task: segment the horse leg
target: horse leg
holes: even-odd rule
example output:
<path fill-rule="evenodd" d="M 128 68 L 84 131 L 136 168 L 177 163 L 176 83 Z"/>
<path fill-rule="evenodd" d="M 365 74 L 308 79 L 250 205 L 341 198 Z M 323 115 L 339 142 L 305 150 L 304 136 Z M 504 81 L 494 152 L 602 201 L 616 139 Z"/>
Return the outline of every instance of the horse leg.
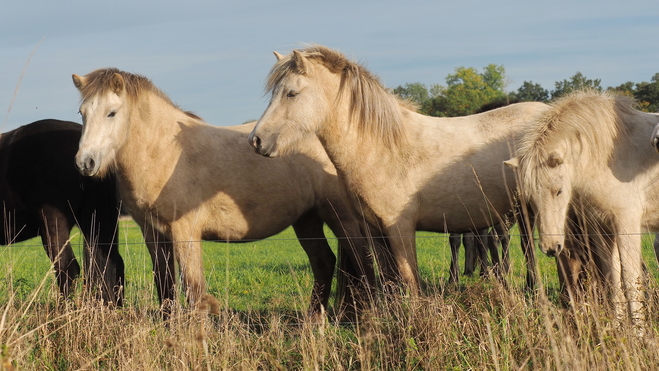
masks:
<path fill-rule="evenodd" d="M 516 216 L 520 234 L 520 242 L 526 264 L 526 283 L 525 290 L 530 291 L 534 290 L 536 286 L 537 276 L 534 245 L 533 237 L 534 219 L 533 213 L 528 205 L 525 204 L 516 206 Z"/>
<path fill-rule="evenodd" d="M 510 270 L 509 252 L 510 238 L 508 228 L 505 223 L 501 223 L 494 226 L 493 229 L 494 236 L 500 246 L 502 251 L 501 256 L 501 274 L 505 275 L 509 274 Z"/>
<path fill-rule="evenodd" d="M 309 211 L 294 223 L 293 227 L 300 243 L 308 257 L 314 277 L 314 283 L 309 308 L 309 315 L 316 316 L 327 310 L 334 270 L 336 262 L 336 258 L 329 245 L 325 237 L 323 230 L 324 221 L 313 211 Z"/>
<path fill-rule="evenodd" d="M 477 256 L 479 261 L 480 267 L 480 277 L 486 277 L 488 274 L 489 259 L 488 258 L 486 246 L 488 233 L 489 233 L 487 229 L 483 229 L 478 231 L 474 234 L 474 238 L 477 252 Z"/>
<path fill-rule="evenodd" d="M 583 303 L 585 294 L 583 285 L 586 278 L 582 255 L 587 246 L 577 238 L 579 231 L 574 231 L 575 233 L 566 233 L 565 247 L 561 253 L 556 257 L 557 270 L 560 288 L 560 298 L 561 304 L 565 307 L 573 306 L 578 303 Z"/>
<path fill-rule="evenodd" d="M 412 296 L 417 296 L 420 292 L 420 281 L 418 273 L 418 267 L 416 251 L 415 236 L 415 224 L 411 218 L 406 223 L 400 222 L 389 227 L 385 228 L 387 237 L 389 238 L 391 248 L 391 252 L 394 258 L 399 274 L 407 289 Z"/>
<path fill-rule="evenodd" d="M 201 244 L 201 233 L 193 232 L 184 225 L 183 226 L 172 224 L 172 235 L 174 254 L 175 258 L 179 265 L 183 286 L 188 304 L 192 307 L 198 310 L 208 310 L 212 313 L 219 313 L 219 302 L 213 297 L 206 292 L 207 288 L 206 281 L 204 277 Z"/>
<path fill-rule="evenodd" d="M 465 268 L 463 274 L 467 276 L 472 276 L 475 270 L 476 258 L 476 254 L 475 237 L 473 233 L 469 232 L 469 233 L 462 234 L 462 243 L 464 247 L 465 251 Z"/>
<path fill-rule="evenodd" d="M 355 218 L 340 215 L 338 209 L 333 209 L 332 215 L 322 217 L 339 240 L 338 259 L 339 269 L 337 273 L 336 298 L 335 305 L 340 313 L 344 313 L 344 318 L 351 321 L 356 319 L 356 314 L 366 307 L 373 295 L 376 281 L 374 263 L 369 251 L 370 246 L 360 222 Z"/>
<path fill-rule="evenodd" d="M 455 284 L 459 283 L 459 273 L 458 258 L 462 235 L 458 233 L 451 233 L 449 236 L 449 243 L 451 251 L 451 260 L 449 274 L 449 284 Z"/>
<path fill-rule="evenodd" d="M 603 274 L 609 290 L 610 296 L 614 311 L 616 321 L 620 324 L 626 316 L 626 302 L 623 287 L 621 272 L 621 258 L 618 246 L 614 241 L 610 246 L 611 250 L 607 254 L 607 258 L 603 265 Z"/>
<path fill-rule="evenodd" d="M 492 270 L 496 278 L 501 278 L 501 270 L 500 266 L 501 264 L 498 252 L 498 239 L 495 232 L 492 228 L 492 232 L 490 232 L 490 228 L 485 228 L 479 232 L 483 237 L 483 241 L 486 245 L 489 251 L 492 264 Z"/>
<path fill-rule="evenodd" d="M 102 299 L 107 303 L 112 303 L 118 306 L 123 306 L 125 277 L 125 268 L 123 259 L 119 253 L 118 238 L 118 227 L 119 209 L 117 205 L 114 181 L 110 182 L 106 181 L 100 182 L 93 180 L 86 188 L 82 210 L 76 213 L 77 221 L 79 227 L 85 237 L 85 247 L 84 251 L 86 267 L 85 274 L 92 287 L 100 288 Z"/>
<path fill-rule="evenodd" d="M 619 228 L 623 233 L 617 233 L 615 238 L 619 256 L 622 289 L 623 289 L 631 319 L 634 326 L 641 327 L 645 325 L 644 299 L 642 294 L 644 285 L 643 268 L 641 249 L 641 236 L 637 233 L 628 233 L 633 228 Z M 640 225 L 640 223 L 635 224 L 627 225 Z"/>
<path fill-rule="evenodd" d="M 89 289 L 99 289 L 102 300 L 106 303 L 111 303 L 118 306 L 123 306 L 123 291 L 125 275 L 125 269 L 123 260 L 119 253 L 118 246 L 118 211 L 114 210 L 114 217 L 103 212 L 93 212 L 83 214 L 89 220 L 79 221 L 79 226 L 85 237 L 84 253 L 85 259 L 85 275 Z M 104 220 L 98 220 L 99 215 Z"/>
<path fill-rule="evenodd" d="M 362 224 L 363 229 L 362 234 L 369 237 L 368 238 L 371 244 L 372 244 L 374 259 L 377 264 L 377 276 L 380 280 L 381 284 L 385 291 L 391 293 L 391 289 L 399 285 L 400 283 L 400 277 L 394 256 L 393 255 L 390 240 L 387 236 L 383 234 L 382 230 L 367 223 Z"/>
<path fill-rule="evenodd" d="M 56 276 L 59 289 L 64 298 L 69 298 L 72 292 L 74 285 L 74 281 L 80 276 L 80 266 L 75 257 L 71 246 L 68 240 L 72 224 L 62 212 L 56 208 L 48 206 L 44 206 L 42 210 L 42 215 L 41 219 L 43 223 L 40 234 L 44 248 L 55 269 Z"/>
<path fill-rule="evenodd" d="M 143 236 L 149 252 L 152 262 L 155 284 L 161 306 L 166 315 L 168 314 L 171 306 L 176 302 L 175 277 L 175 264 L 172 243 L 166 239 L 164 235 L 155 230 L 149 223 L 142 226 Z"/>

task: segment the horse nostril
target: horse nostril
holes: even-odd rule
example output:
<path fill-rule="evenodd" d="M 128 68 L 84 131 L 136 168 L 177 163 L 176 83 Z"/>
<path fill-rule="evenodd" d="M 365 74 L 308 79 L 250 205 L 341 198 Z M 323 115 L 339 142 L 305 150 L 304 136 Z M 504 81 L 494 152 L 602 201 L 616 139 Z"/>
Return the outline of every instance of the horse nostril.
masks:
<path fill-rule="evenodd" d="M 261 147 L 261 141 L 260 137 L 256 136 L 255 135 L 252 139 L 252 146 L 256 149 L 260 149 Z"/>
<path fill-rule="evenodd" d="M 90 157 L 90 158 L 87 159 L 86 168 L 86 170 L 90 170 L 94 169 L 95 163 L 94 159 Z"/>

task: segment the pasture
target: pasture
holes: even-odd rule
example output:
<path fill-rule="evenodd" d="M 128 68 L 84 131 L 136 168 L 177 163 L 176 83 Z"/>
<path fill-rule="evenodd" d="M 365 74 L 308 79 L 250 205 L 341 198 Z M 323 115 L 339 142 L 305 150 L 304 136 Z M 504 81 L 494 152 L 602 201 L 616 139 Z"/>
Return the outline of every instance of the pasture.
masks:
<path fill-rule="evenodd" d="M 275 370 L 402 370 L 619 369 L 656 369 L 659 364 L 657 340 L 657 281 L 659 273 L 649 234 L 643 238 L 643 255 L 651 278 L 647 289 L 649 332 L 643 340 L 635 337 L 631 326 L 616 327 L 605 309 L 595 303 L 565 310 L 558 303 L 558 286 L 553 258 L 538 254 L 539 277 L 543 285 L 536 296 L 523 293 L 525 272 L 518 237 L 513 235 L 511 246 L 512 271 L 506 288 L 492 279 L 462 278 L 458 288 L 447 285 L 450 255 L 447 234 L 417 233 L 417 242 L 422 295 L 415 299 L 391 299 L 383 296 L 356 324 L 338 323 L 331 314 L 326 323 L 307 323 L 305 319 L 313 279 L 308 261 L 291 228 L 266 240 L 236 244 L 203 242 L 204 266 L 210 293 L 221 301 L 221 313 L 215 317 L 177 307 L 166 327 L 160 319 L 150 260 L 137 225 L 130 219 L 120 223 L 120 250 L 126 266 L 125 307 L 115 310 L 81 300 L 82 290 L 71 300 L 58 304 L 58 288 L 47 257 L 38 238 L 0 248 L 0 358 L 3 369 L 185 370 L 254 369 Z M 71 235 L 77 258 L 81 256 L 81 237 L 76 228 Z M 333 239 L 330 243 L 335 251 L 338 242 Z"/>

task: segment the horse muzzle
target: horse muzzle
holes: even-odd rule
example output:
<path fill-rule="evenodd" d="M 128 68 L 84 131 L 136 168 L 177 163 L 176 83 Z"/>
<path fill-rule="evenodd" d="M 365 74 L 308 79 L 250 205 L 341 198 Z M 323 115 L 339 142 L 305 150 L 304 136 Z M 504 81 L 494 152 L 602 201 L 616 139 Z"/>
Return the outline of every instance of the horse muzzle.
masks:
<path fill-rule="evenodd" d="M 651 143 L 655 149 L 655 150 L 659 152 L 659 123 L 656 124 L 651 136 Z"/>
<path fill-rule="evenodd" d="M 79 156 L 81 155 L 76 155 L 75 162 L 77 168 L 80 173 L 84 176 L 93 176 L 97 174 L 99 170 L 100 166 L 100 161 L 94 159 L 93 156 L 85 155 Z"/>
<path fill-rule="evenodd" d="M 255 151 L 257 153 L 265 157 L 275 157 L 275 151 L 271 150 L 273 149 L 264 147 L 261 138 L 252 132 L 248 137 L 248 141 L 250 145 Z"/>
<path fill-rule="evenodd" d="M 546 255 L 550 257 L 554 257 L 558 256 L 561 252 L 563 248 L 563 244 L 557 242 L 547 245 L 541 245 L 541 249 Z"/>

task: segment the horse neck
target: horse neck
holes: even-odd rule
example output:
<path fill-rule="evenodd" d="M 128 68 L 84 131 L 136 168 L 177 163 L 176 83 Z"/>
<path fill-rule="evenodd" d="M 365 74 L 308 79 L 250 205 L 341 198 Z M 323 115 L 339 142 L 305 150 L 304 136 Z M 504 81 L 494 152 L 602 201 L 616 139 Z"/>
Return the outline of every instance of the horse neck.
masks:
<path fill-rule="evenodd" d="M 181 151 L 175 139 L 181 130 L 178 122 L 190 119 L 183 112 L 158 98 L 152 94 L 146 94 L 146 96 L 139 99 L 130 109 L 130 121 L 127 126 L 127 131 L 125 143 L 117 152 L 117 176 L 127 181 L 131 188 L 126 190 L 133 192 L 148 183 L 162 181 L 171 172 Z"/>
<path fill-rule="evenodd" d="M 413 157 L 409 148 L 403 146 L 394 148 L 383 145 L 381 141 L 374 137 L 368 138 L 369 133 L 360 133 L 356 123 L 351 123 L 348 119 L 347 108 L 341 115 L 341 110 L 336 110 L 334 116 L 327 119 L 318 135 L 318 136 L 330 159 L 336 168 L 339 175 L 350 191 L 359 195 L 365 202 L 364 206 L 368 208 L 371 204 L 370 200 L 375 199 L 388 192 L 386 185 L 395 183 L 398 191 L 406 190 L 409 183 L 409 173 L 413 167 L 411 163 Z"/>

